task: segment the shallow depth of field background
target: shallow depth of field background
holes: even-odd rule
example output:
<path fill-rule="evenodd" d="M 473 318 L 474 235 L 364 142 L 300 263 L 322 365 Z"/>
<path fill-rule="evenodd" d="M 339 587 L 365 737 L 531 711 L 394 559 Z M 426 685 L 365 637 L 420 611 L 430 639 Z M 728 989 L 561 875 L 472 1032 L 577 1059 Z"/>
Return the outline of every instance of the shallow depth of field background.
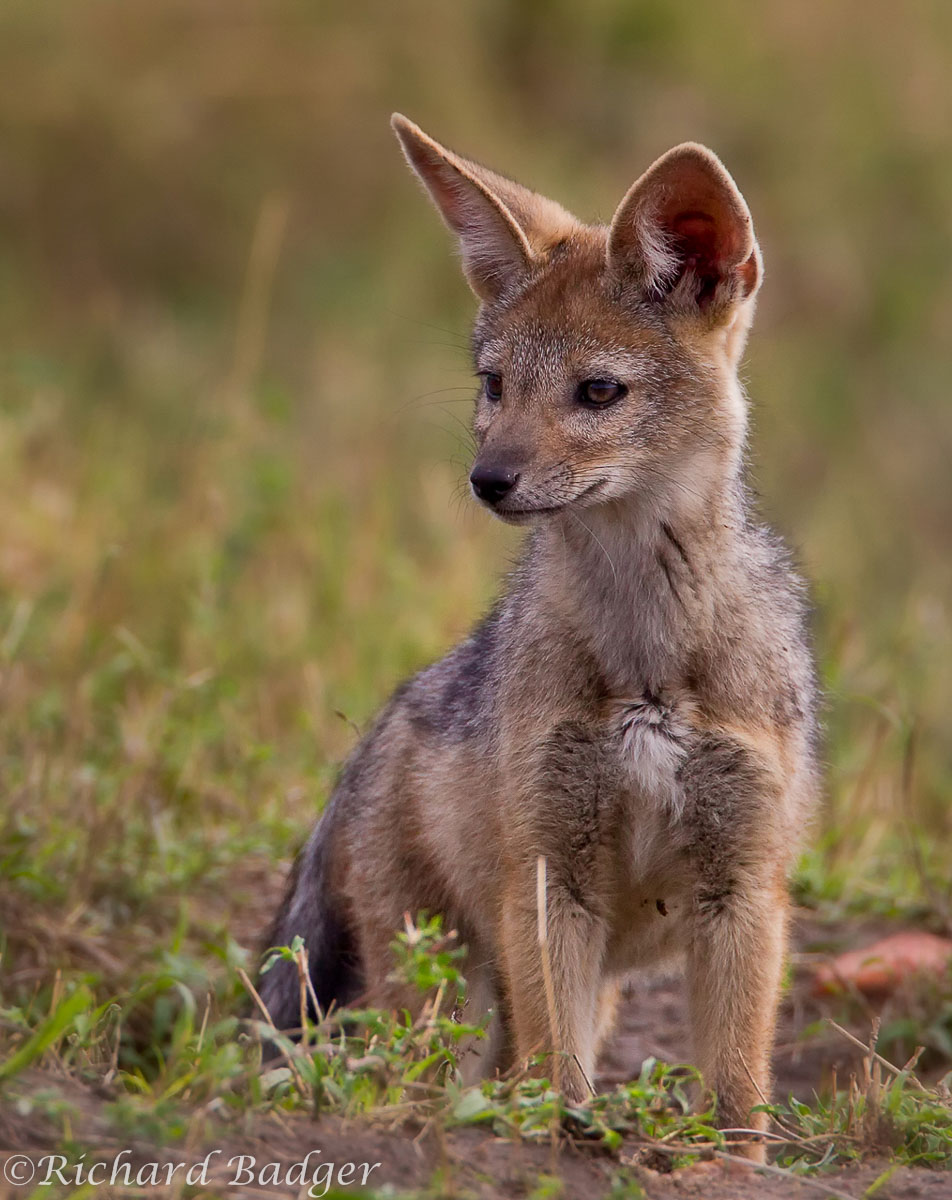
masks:
<path fill-rule="evenodd" d="M 551 194 L 585 218 L 606 220 L 632 179 L 674 142 L 699 139 L 719 151 L 750 201 L 768 270 L 744 375 L 753 404 L 752 475 L 767 517 L 790 537 L 815 588 L 817 637 L 828 700 L 828 803 L 796 883 L 800 900 L 825 912 L 895 913 L 937 929 L 949 925 L 952 850 L 952 9 L 942 5 L 639 2 L 255 3 L 7 3 L 0 14 L 0 904 L 4 1001 L 25 1002 L 82 973 L 107 996 L 157 968 L 199 989 L 263 927 L 286 862 L 321 806 L 342 756 L 395 683 L 450 645 L 488 605 L 518 540 L 475 508 L 464 487 L 472 377 L 465 347 L 473 308 L 447 235 L 403 164 L 387 122 L 396 107 L 456 148 Z"/>

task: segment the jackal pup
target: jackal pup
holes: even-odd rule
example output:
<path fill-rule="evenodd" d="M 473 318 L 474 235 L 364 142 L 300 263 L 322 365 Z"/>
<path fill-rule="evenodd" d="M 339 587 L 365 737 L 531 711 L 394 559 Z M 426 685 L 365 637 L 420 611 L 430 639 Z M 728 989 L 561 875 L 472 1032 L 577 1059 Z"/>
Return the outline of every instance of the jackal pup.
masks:
<path fill-rule="evenodd" d="M 480 380 L 474 427 L 479 450 L 470 478 L 474 494 L 500 519 L 533 528 L 505 596 L 465 642 L 398 690 L 351 758 L 298 863 L 270 936 L 273 944 L 304 936 L 321 1006 L 364 998 L 384 1007 L 408 1002 L 392 979 L 389 946 L 405 912 L 439 911 L 467 944 L 471 992 L 493 1016 L 483 1069 L 501 1069 L 540 1050 L 558 1052 L 564 1093 L 583 1097 L 625 973 L 685 953 L 696 1062 L 716 1096 L 723 1126 L 764 1126 L 750 1111 L 769 1091 L 769 1060 L 785 940 L 787 874 L 816 794 L 814 677 L 804 626 L 802 588 L 779 541 L 753 518 L 743 476 L 747 408 L 736 374 L 763 269 L 746 202 L 716 155 L 686 143 L 664 154 L 628 191 L 608 227 L 584 225 L 556 203 L 453 153 L 398 114 L 392 122 L 405 154 L 460 244 L 465 275 L 481 303 L 472 342 Z M 298 980 L 285 964 L 265 975 L 262 994 L 278 1026 L 299 1024 Z M 548 941 L 554 987 L 554 1013 L 547 1008 L 537 930 L 537 859 L 546 859 Z"/>

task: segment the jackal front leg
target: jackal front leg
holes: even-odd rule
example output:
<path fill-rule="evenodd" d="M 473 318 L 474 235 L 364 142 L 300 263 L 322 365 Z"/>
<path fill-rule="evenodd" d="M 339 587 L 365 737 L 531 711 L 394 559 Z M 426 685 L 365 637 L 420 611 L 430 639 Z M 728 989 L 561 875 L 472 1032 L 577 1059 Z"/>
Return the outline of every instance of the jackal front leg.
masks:
<path fill-rule="evenodd" d="M 584 1099 L 594 1074 L 598 1035 L 599 1001 L 607 936 L 608 848 L 612 826 L 612 803 L 617 789 L 611 758 L 599 731 L 579 722 L 565 721 L 553 727 L 528 758 L 520 761 L 521 784 L 504 887 L 500 924 L 501 962 L 516 1057 L 521 1062 L 541 1051 L 556 1054 L 543 1068 L 569 1099 Z M 539 858 L 544 860 L 544 888 L 539 889 Z"/>
<path fill-rule="evenodd" d="M 770 1061 L 783 964 L 788 903 L 786 887 L 786 853 L 777 836 L 776 814 L 779 810 L 775 773 L 744 747 L 729 739 L 710 737 L 681 773 L 688 790 L 685 820 L 691 823 L 697 879 L 694 891 L 691 936 L 688 949 L 689 993 L 696 1063 L 707 1087 L 717 1095 L 717 1124 L 722 1128 L 765 1130 L 768 1117 L 750 1110 L 770 1098 Z M 759 1161 L 765 1156 L 762 1142 L 737 1147 L 737 1152 Z"/>
<path fill-rule="evenodd" d="M 723 896 L 699 891 L 695 899 L 695 927 L 688 958 L 690 1004 L 696 1063 L 708 1088 L 717 1094 L 717 1122 L 720 1128 L 765 1130 L 767 1114 L 750 1112 L 770 1097 L 770 1060 L 783 963 L 786 903 L 768 888 L 748 888 Z M 757 1160 L 763 1160 L 764 1146 L 755 1142 L 736 1151 Z"/>
<path fill-rule="evenodd" d="M 605 930 L 602 921 L 574 898 L 547 862 L 545 873 L 545 916 L 541 926 L 536 897 L 536 879 L 522 873 L 507 890 L 501 930 L 504 970 L 517 1060 L 520 1064 L 540 1052 L 548 1057 L 541 1069 L 569 1100 L 578 1101 L 587 1097 L 594 1074 L 598 1031 L 598 1001 L 605 944 Z"/>

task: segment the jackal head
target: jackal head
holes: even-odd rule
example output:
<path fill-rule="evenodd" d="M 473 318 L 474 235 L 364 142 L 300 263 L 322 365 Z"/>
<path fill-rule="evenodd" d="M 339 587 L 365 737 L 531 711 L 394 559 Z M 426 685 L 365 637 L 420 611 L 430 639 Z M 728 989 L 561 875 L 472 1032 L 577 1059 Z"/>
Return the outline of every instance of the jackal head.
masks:
<path fill-rule="evenodd" d="M 395 114 L 392 123 L 407 158 L 459 242 L 466 277 L 481 303 L 472 341 L 480 383 L 474 426 L 479 451 L 470 478 L 474 494 L 503 520 L 519 524 L 562 512 L 632 501 L 664 511 L 669 503 L 708 504 L 711 482 L 737 469 L 746 430 L 746 408 L 736 375 L 763 269 L 747 205 L 726 169 L 712 152 L 698 144 L 681 144 L 659 158 L 625 195 L 608 226 L 585 225 L 556 203 L 446 149 L 405 118 Z"/>

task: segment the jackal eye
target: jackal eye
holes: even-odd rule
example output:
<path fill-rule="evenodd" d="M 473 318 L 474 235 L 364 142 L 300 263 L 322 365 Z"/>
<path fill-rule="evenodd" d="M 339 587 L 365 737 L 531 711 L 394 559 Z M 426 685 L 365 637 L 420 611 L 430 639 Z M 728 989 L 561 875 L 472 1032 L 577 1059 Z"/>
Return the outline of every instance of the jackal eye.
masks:
<path fill-rule="evenodd" d="M 483 390 L 487 399 L 495 403 L 502 399 L 503 387 L 502 377 L 498 373 L 486 372 L 481 373 L 483 382 Z"/>
<path fill-rule="evenodd" d="M 603 379 L 586 380 L 579 384 L 576 395 L 577 402 L 585 407 L 594 408 L 601 408 L 611 405 L 626 395 L 628 390 L 625 385 L 616 381 Z"/>

